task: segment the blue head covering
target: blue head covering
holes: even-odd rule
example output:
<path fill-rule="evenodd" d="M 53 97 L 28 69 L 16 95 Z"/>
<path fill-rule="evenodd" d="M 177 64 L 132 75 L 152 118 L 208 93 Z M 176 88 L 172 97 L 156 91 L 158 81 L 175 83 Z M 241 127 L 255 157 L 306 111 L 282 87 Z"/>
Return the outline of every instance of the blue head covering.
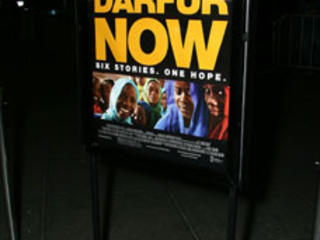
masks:
<path fill-rule="evenodd" d="M 176 81 L 172 80 L 167 80 L 165 83 L 164 87 L 165 91 L 167 94 L 167 106 L 169 106 L 175 103 L 174 100 L 174 82 Z"/>
<path fill-rule="evenodd" d="M 127 84 L 129 84 L 133 86 L 136 92 L 137 96 L 136 96 L 138 101 L 139 97 L 139 94 L 138 89 L 134 82 L 131 79 L 127 78 L 121 78 L 114 82 L 115 83 L 112 89 L 110 94 L 110 98 L 109 107 L 106 112 L 102 115 L 101 119 L 118 122 L 125 123 L 132 125 L 132 121 L 130 116 L 126 119 L 120 119 L 118 116 L 117 103 L 119 96 L 120 96 L 123 89 Z"/>
<path fill-rule="evenodd" d="M 167 92 L 167 96 L 168 108 L 167 113 L 159 120 L 155 126 L 155 129 L 161 130 L 165 130 L 170 132 L 191 135 L 201 137 L 207 137 L 208 133 L 208 110 L 206 105 L 204 101 L 203 88 L 198 84 L 194 83 L 190 83 L 190 92 L 194 105 L 194 109 L 189 127 L 185 128 L 184 124 L 184 120 L 182 115 L 179 109 L 176 105 L 174 101 L 174 81 L 170 80 L 165 86 Z"/>

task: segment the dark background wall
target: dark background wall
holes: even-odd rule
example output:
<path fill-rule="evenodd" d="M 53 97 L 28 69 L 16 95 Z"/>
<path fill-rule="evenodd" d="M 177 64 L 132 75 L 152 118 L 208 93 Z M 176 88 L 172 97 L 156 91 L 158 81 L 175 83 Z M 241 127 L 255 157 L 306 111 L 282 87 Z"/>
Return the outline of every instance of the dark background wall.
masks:
<path fill-rule="evenodd" d="M 37 117 L 31 118 L 45 124 L 47 117 L 46 109 L 57 109 L 66 105 L 70 106 L 70 112 L 76 112 L 72 118 L 73 123 L 80 132 L 80 114 L 75 67 L 76 52 L 75 48 L 74 19 L 74 1 L 42 0 L 25 1 L 25 8 L 17 8 L 15 1 L 0 0 L 0 56 L 1 70 L 0 83 L 6 87 L 8 100 L 10 104 L 9 111 L 10 153 L 15 161 L 15 185 L 25 187 L 28 183 L 22 184 L 21 176 L 26 175 L 24 170 L 31 167 L 21 160 L 20 143 L 26 130 L 23 124 L 29 110 L 35 111 Z M 296 1 L 282 0 L 284 1 L 271 0 L 269 1 L 255 1 L 255 7 L 252 13 L 254 17 L 254 48 L 253 55 L 254 59 L 253 78 L 253 112 L 254 126 L 253 130 L 255 155 L 253 161 L 253 188 L 259 190 L 259 198 L 265 198 L 275 169 L 275 153 L 282 146 L 279 137 L 279 132 L 287 129 L 285 141 L 297 141 L 296 149 L 302 148 L 304 142 L 311 148 L 317 141 L 317 130 L 315 122 L 319 118 L 312 107 L 315 101 L 313 97 L 319 94 L 319 84 L 316 80 L 319 75 L 319 70 L 280 66 L 274 63 L 274 45 L 275 24 L 282 16 L 291 15 L 320 14 L 319 1 L 314 0 Z M 57 129 L 64 127 L 65 116 L 50 114 L 56 119 L 55 125 L 43 126 L 34 123 L 31 128 L 51 129 L 50 134 L 54 135 Z M 308 165 L 315 157 L 304 162 L 304 153 L 312 151 L 302 149 L 300 161 L 292 165 L 298 169 Z M 80 8 L 80 20 L 84 21 L 85 1 L 77 1 Z M 288 154 L 281 157 L 294 159 L 295 152 L 288 143 Z M 16 193 L 19 200 L 20 189 Z M 289 166 L 283 163 L 283 169 Z M 30 134 L 34 130 L 27 129 Z M 30 186 L 34 183 L 29 179 Z M 285 128 L 291 124 L 292 128 Z M 296 137 L 291 140 L 291 135 Z M 81 50 L 86 51 L 85 46 Z M 78 143 L 79 149 L 82 144 Z M 305 188 L 301 185 L 300 190 Z"/>

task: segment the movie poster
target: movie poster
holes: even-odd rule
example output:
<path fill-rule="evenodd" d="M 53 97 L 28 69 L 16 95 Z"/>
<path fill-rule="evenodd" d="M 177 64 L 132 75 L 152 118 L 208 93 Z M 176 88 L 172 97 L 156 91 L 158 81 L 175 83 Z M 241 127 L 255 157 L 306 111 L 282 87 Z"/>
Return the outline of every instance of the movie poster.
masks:
<path fill-rule="evenodd" d="M 232 6 L 231 1 L 217 0 L 94 0 L 92 4 L 92 56 L 92 114 L 98 143 L 104 145 L 116 144 L 163 156 L 188 165 L 196 165 L 208 168 L 223 168 L 227 156 L 229 119 L 231 63 L 231 16 Z"/>

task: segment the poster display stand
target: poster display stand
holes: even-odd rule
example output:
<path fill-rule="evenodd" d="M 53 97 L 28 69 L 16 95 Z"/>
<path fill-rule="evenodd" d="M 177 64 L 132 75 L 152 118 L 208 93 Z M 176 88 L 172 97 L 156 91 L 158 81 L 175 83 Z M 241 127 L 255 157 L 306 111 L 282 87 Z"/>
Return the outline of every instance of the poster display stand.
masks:
<path fill-rule="evenodd" d="M 208 172 L 224 178 L 224 184 L 229 188 L 228 205 L 227 240 L 235 240 L 238 203 L 238 195 L 242 185 L 247 119 L 247 81 L 248 75 L 250 0 L 194 1 L 190 7 L 183 1 L 149 1 L 145 3 L 138 1 L 114 1 L 90 0 L 83 15 L 88 21 L 80 27 L 78 23 L 81 18 L 75 8 L 77 63 L 77 78 L 81 79 L 81 92 L 83 120 L 84 144 L 89 155 L 91 182 L 92 214 L 95 240 L 104 238 L 100 204 L 98 165 L 104 151 L 113 147 L 143 154 L 145 159 L 157 164 L 153 156 L 157 156 L 164 164 L 186 167 Z M 90 50 L 80 59 L 79 52 L 82 44 Z M 212 97 L 220 103 L 212 107 Z M 165 94 L 165 104 L 159 104 Z M 80 36 L 90 38 L 83 41 Z"/>
<path fill-rule="evenodd" d="M 16 226 L 16 222 L 13 207 L 12 190 L 10 184 L 10 180 L 8 164 L 8 160 L 6 148 L 5 128 L 4 125 L 4 107 L 6 104 L 4 100 L 3 94 L 3 90 L 0 86 L 0 147 L 1 159 L 0 157 L 1 165 L 1 171 L 3 186 L 5 200 L 6 210 L 7 210 L 8 222 L 10 237 L 11 240 L 17 240 L 18 236 Z"/>

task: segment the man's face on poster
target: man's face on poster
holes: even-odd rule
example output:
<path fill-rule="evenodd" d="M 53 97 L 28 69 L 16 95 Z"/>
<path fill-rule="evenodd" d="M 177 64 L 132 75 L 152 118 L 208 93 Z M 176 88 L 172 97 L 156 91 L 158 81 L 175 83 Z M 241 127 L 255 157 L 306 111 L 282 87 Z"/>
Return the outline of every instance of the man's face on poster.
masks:
<path fill-rule="evenodd" d="M 225 95 L 225 91 L 223 86 L 220 86 L 216 84 L 205 84 L 204 86 L 203 84 L 204 90 L 204 98 L 209 110 L 210 114 L 215 117 L 223 117 L 224 115 Z"/>
<path fill-rule="evenodd" d="M 127 84 L 122 90 L 122 91 L 117 101 L 117 114 L 120 119 L 125 119 L 129 117 L 133 114 L 136 107 L 137 99 L 136 94 L 137 96 L 135 88 L 130 84 Z"/>
<path fill-rule="evenodd" d="M 174 98 L 177 106 L 185 119 L 191 119 L 192 117 L 194 106 L 190 91 L 190 83 L 181 81 L 176 81 L 174 85 Z"/>

